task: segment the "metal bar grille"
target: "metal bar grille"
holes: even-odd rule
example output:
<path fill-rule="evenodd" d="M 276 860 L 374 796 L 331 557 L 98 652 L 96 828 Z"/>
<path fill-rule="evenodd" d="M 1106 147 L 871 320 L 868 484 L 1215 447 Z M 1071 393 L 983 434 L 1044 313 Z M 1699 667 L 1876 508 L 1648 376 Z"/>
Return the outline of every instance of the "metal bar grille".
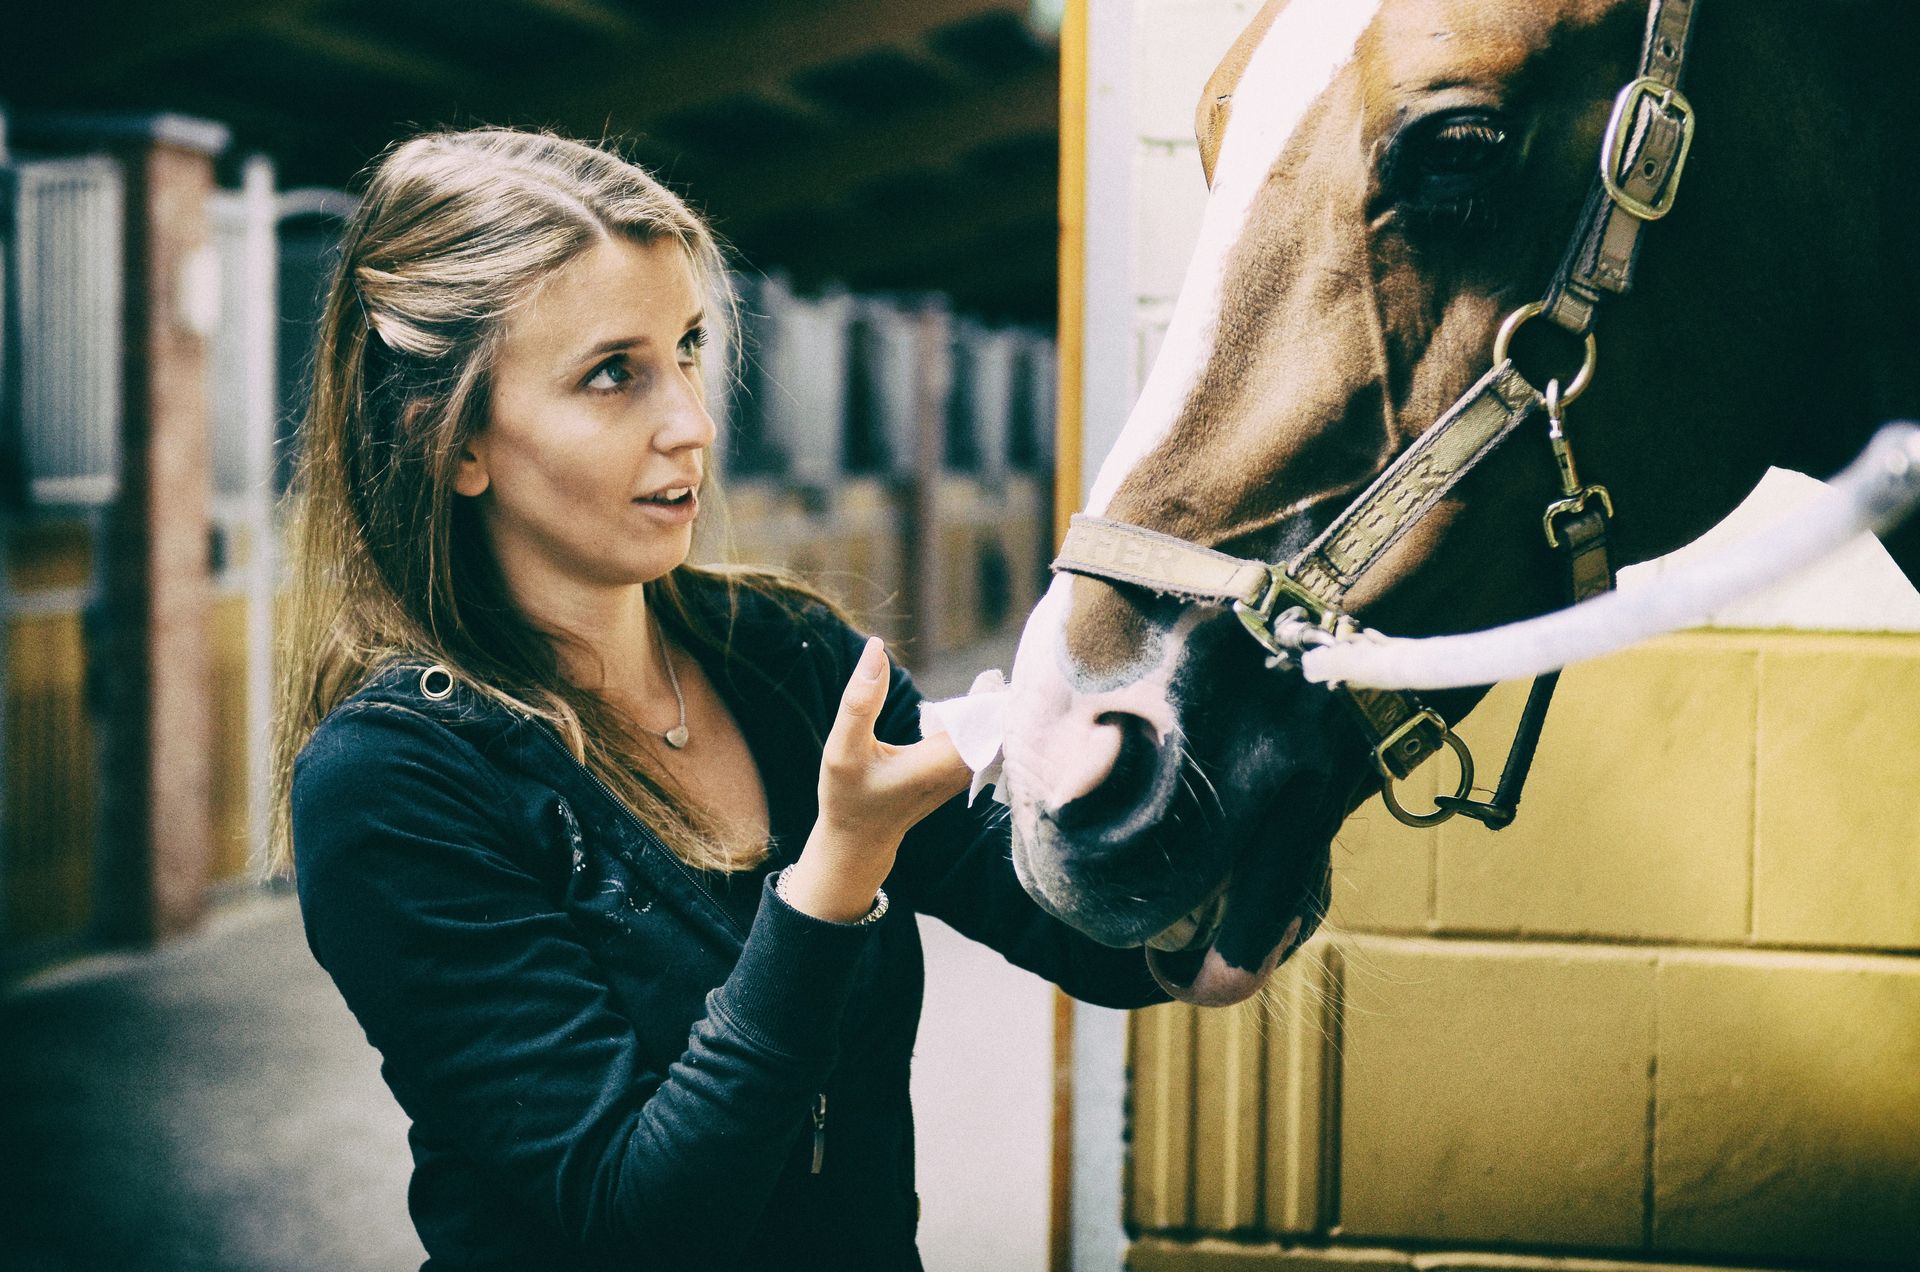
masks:
<path fill-rule="evenodd" d="M 40 505 L 95 505 L 113 500 L 119 485 L 123 279 L 123 197 L 120 173 L 109 159 L 83 158 L 25 163 L 17 166 L 13 245 L 19 321 L 19 401 L 21 438 L 30 500 Z"/>
<path fill-rule="evenodd" d="M 270 500 L 278 381 L 276 328 L 278 308 L 277 210 L 271 163 L 256 157 L 247 163 L 241 190 L 221 193 L 209 200 L 210 242 L 219 263 L 220 309 L 209 343 L 209 392 L 214 489 L 223 516 L 260 514 L 262 501 Z"/>

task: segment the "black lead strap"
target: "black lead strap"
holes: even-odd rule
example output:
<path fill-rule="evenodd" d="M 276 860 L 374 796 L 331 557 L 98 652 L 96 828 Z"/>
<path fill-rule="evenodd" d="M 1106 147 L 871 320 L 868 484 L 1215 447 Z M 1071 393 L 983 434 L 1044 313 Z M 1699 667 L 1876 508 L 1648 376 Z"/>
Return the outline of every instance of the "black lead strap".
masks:
<path fill-rule="evenodd" d="M 1494 831 L 1502 829 L 1514 822 L 1560 676 L 1558 671 L 1543 674 L 1533 681 L 1492 799 L 1485 801 L 1442 795 L 1435 798 L 1438 808 L 1474 819 Z M 1576 604 L 1612 589 L 1614 578 L 1606 542 L 1608 525 L 1605 508 L 1597 502 L 1562 524 L 1561 552 L 1565 555 L 1572 584 L 1571 599 Z"/>

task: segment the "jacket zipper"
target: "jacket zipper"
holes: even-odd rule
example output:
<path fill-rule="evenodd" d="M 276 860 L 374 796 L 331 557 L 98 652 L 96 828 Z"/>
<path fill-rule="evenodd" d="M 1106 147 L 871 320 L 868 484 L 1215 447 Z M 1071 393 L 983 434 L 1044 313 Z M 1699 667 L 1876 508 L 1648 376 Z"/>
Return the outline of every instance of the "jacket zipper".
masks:
<path fill-rule="evenodd" d="M 547 726 L 528 717 L 523 717 L 571 765 L 589 779 L 619 809 L 626 820 L 640 832 L 646 842 L 663 857 L 704 897 L 732 931 L 745 940 L 745 935 L 729 913 L 705 886 L 611 790 L 606 783 L 572 755 Z M 823 1172 L 826 1143 L 827 1113 L 827 1095 L 821 1092 L 816 1094 L 811 1110 L 812 1142 L 810 1173 L 817 1176 Z"/>
<path fill-rule="evenodd" d="M 593 783 L 621 813 L 627 822 L 640 832 L 645 842 L 671 864 L 698 893 L 704 897 L 730 930 L 744 942 L 746 935 L 730 913 L 684 863 L 661 842 L 658 838 L 607 785 L 604 781 L 573 756 L 546 725 L 529 717 L 522 716 L 565 760 Z M 819 1117 L 824 1118 L 823 1108 Z"/>

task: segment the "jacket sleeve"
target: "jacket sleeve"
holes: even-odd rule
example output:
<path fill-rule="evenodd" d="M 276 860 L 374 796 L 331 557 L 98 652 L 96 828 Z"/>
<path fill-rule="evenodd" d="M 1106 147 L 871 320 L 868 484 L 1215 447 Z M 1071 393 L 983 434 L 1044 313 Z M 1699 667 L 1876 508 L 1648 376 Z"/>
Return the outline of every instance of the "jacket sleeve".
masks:
<path fill-rule="evenodd" d="M 383 1057 L 383 1074 L 409 1117 L 489 1170 L 559 1234 L 602 1257 L 651 1252 L 663 1267 L 704 1265 L 752 1231 L 831 1067 L 854 969 L 874 929 L 817 922 L 767 893 L 732 974 L 711 994 L 680 1058 L 662 1073 L 641 1055 L 632 1027 L 610 1004 L 610 990 L 551 892 L 503 839 L 495 772 L 466 742 L 420 714 L 364 705 L 330 716 L 300 757 L 292 786 L 298 893 L 310 947 Z"/>
<path fill-rule="evenodd" d="M 1148 969 L 1142 948 L 1116 949 L 1099 944 L 1041 909 L 1027 894 L 1015 875 L 1011 854 L 1012 826 L 1007 809 L 984 795 L 970 808 L 963 793 L 934 811 L 906 835 L 887 887 L 909 908 L 935 916 L 967 936 L 997 950 L 1012 963 L 1039 974 L 1077 999 L 1104 1006 L 1134 1008 L 1169 1000 Z M 922 696 L 907 672 L 895 665 L 887 698 L 876 724 L 876 735 L 889 743 L 908 744 L 920 740 L 919 712 Z M 849 675 L 864 638 L 851 631 L 843 661 Z"/>

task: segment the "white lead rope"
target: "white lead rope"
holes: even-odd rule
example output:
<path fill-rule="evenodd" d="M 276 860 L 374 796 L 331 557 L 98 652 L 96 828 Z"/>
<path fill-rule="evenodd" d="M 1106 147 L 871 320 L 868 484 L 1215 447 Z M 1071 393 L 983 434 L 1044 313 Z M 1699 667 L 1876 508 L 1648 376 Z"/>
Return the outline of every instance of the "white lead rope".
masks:
<path fill-rule="evenodd" d="M 1484 685 L 1536 676 L 1617 651 L 1643 640 L 1698 624 L 1710 614 L 1820 562 L 1864 532 L 1885 532 L 1920 504 L 1920 427 L 1903 422 L 1883 426 L 1858 458 L 1832 480 L 1820 499 L 1770 529 L 1691 563 L 1676 564 L 1646 585 L 1627 592 L 1616 592 L 1537 618 L 1474 633 L 1428 638 L 1391 638 L 1372 633 L 1305 650 L 1300 663 L 1306 680 L 1389 690 L 1431 690 Z"/>

